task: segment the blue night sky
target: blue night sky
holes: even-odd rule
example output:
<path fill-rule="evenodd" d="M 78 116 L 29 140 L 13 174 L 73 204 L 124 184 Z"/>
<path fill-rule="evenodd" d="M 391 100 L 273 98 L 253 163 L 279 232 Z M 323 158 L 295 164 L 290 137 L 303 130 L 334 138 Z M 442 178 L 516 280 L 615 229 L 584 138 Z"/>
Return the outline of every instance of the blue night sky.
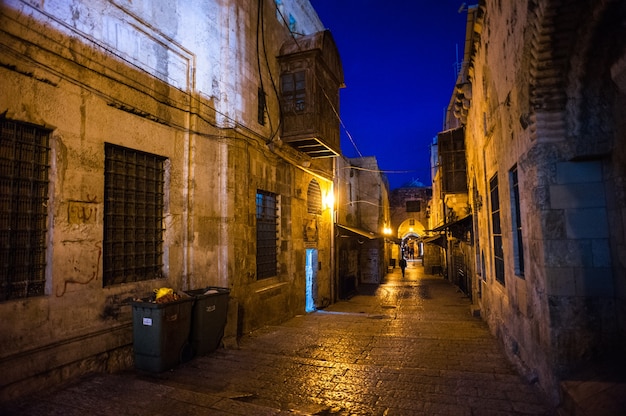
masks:
<path fill-rule="evenodd" d="M 341 147 L 345 157 L 372 156 L 376 156 L 379 166 L 387 175 L 392 190 L 415 178 L 429 187 L 431 181 L 429 165 L 429 145 L 438 132 L 443 130 L 444 112 L 450 100 L 456 79 L 455 62 L 462 62 L 467 12 L 458 12 L 463 2 L 455 0 L 422 1 L 418 0 L 310 0 L 325 27 L 330 30 L 337 45 L 342 60 L 346 87 L 340 94 L 340 112 L 345 130 L 342 126 Z M 347 133 L 352 137 L 356 147 L 352 144 Z"/>

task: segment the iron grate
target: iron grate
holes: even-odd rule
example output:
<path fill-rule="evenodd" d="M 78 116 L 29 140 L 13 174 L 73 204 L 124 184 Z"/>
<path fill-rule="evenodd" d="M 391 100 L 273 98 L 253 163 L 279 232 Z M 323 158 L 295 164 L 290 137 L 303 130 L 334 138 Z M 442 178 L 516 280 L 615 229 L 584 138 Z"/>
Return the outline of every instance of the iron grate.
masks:
<path fill-rule="evenodd" d="M 105 148 L 105 205 L 104 210 L 103 284 L 107 286 L 122 283 L 154 279 L 163 277 L 163 235 L 165 158 L 160 156 L 106 143 Z"/>
<path fill-rule="evenodd" d="M 269 192 L 258 190 L 256 196 L 257 253 L 257 279 L 262 279 L 272 277 L 277 275 L 277 249 L 278 217 L 277 213 L 278 207 L 276 195 Z"/>
<path fill-rule="evenodd" d="M 0 301 L 44 295 L 45 287 L 47 212 L 49 180 L 48 181 L 50 152 L 49 139 L 49 130 L 29 124 L 4 119 L 0 121 Z"/>

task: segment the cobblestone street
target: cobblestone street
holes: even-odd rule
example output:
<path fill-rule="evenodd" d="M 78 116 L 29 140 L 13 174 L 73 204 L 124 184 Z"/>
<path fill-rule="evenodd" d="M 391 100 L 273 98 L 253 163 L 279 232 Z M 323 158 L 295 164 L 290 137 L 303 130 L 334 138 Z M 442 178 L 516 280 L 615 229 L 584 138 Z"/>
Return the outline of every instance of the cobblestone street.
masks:
<path fill-rule="evenodd" d="M 163 374 L 151 374 L 133 370 L 121 373 L 90 375 L 57 390 L 37 395 L 12 404 L 3 410 L 10 415 L 284 415 L 550 415 L 554 412 L 545 404 L 539 391 L 520 377 L 509 363 L 483 321 L 470 314 L 470 302 L 458 289 L 440 277 L 423 275 L 421 263 L 409 262 L 406 279 L 402 279 L 399 268 L 388 274 L 384 283 L 368 291 L 362 287 L 358 296 L 337 303 L 324 310 L 296 317 L 280 325 L 263 328 L 240 339 L 239 349 L 222 349 L 203 357 L 199 357 Z"/>

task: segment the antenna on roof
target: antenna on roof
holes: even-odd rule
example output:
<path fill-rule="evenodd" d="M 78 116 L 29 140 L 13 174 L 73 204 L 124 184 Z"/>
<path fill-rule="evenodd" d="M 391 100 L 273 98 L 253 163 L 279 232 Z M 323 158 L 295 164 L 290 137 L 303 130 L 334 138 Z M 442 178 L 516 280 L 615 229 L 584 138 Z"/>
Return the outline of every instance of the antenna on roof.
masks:
<path fill-rule="evenodd" d="M 459 14 L 463 12 L 466 8 L 466 4 L 464 1 L 459 8 L 458 11 Z"/>

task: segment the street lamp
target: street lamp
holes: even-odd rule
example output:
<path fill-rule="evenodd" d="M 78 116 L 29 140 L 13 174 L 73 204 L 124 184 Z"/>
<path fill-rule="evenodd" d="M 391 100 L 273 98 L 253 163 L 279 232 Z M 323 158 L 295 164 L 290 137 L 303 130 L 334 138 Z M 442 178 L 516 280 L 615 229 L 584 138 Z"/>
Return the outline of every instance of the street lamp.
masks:
<path fill-rule="evenodd" d="M 328 190 L 330 191 L 327 191 L 323 198 L 323 203 L 324 209 L 328 209 L 332 210 L 334 205 L 334 196 L 332 190 Z"/>

